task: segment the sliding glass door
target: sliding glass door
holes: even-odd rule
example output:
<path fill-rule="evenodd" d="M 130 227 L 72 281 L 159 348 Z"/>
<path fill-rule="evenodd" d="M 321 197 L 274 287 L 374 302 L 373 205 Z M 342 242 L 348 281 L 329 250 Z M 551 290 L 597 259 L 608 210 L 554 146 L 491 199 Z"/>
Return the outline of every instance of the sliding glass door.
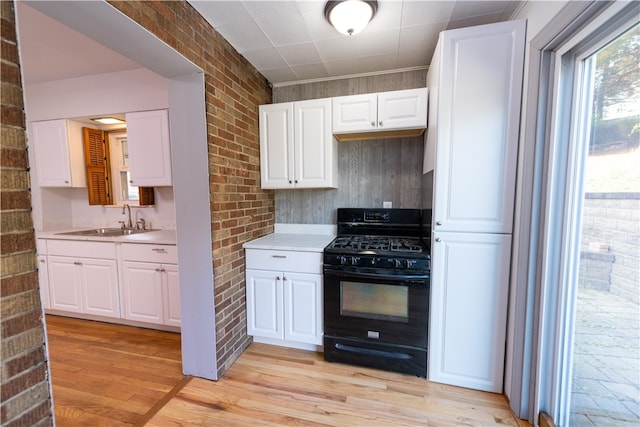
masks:
<path fill-rule="evenodd" d="M 636 25 L 583 61 L 585 78 L 578 89 L 586 101 L 577 113 L 584 117 L 583 143 L 588 149 L 584 163 L 580 217 L 578 274 L 577 280 L 569 405 L 570 425 L 579 426 L 633 426 L 640 425 L 640 148 L 640 25 Z"/>
<path fill-rule="evenodd" d="M 539 370 L 540 395 L 548 393 L 549 411 L 558 426 L 635 426 L 640 424 L 640 68 L 640 29 L 637 10 L 621 7 L 605 19 L 601 17 L 580 31 L 559 49 L 556 57 L 548 159 L 547 215 L 543 288 L 546 326 L 541 366 L 549 368 L 546 381 L 544 369 Z"/>

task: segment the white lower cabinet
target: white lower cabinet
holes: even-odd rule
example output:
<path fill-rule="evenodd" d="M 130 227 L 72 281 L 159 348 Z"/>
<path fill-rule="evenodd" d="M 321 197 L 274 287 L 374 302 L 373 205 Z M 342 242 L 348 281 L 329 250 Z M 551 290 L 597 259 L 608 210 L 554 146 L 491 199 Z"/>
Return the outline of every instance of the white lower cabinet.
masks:
<path fill-rule="evenodd" d="M 503 234 L 459 233 L 435 232 L 432 252 L 429 357 L 429 367 L 428 380 L 497 393 L 502 393 L 506 331 L 510 249 L 512 236 Z"/>
<path fill-rule="evenodd" d="M 58 310 L 109 317 L 120 317 L 120 311 L 118 287 L 118 272 L 114 245 L 109 243 L 93 243 L 81 242 L 76 249 L 71 242 L 60 241 L 49 245 L 49 254 L 47 258 L 47 265 L 49 288 L 49 308 Z M 112 259 L 89 257 L 103 253 L 113 253 Z M 59 253 L 64 255 L 55 255 Z"/>
<path fill-rule="evenodd" d="M 41 301 L 43 308 L 47 309 L 50 308 L 49 284 L 48 273 L 48 261 L 46 255 L 38 255 L 38 271 L 40 290 Z"/>
<path fill-rule="evenodd" d="M 39 286 L 42 306 L 45 310 L 50 308 L 50 300 L 48 270 L 48 261 L 47 256 L 46 241 L 42 239 L 36 239 L 36 248 L 38 256 L 38 268 Z"/>
<path fill-rule="evenodd" d="M 38 239 L 39 278 L 43 307 L 56 313 L 63 312 L 87 315 L 116 318 L 158 325 L 177 327 L 181 326 L 180 291 L 176 245 L 166 245 L 104 242 L 92 242 L 51 239 Z"/>
<path fill-rule="evenodd" d="M 173 245 L 152 245 L 122 244 L 122 295 L 123 317 L 129 320 L 160 324 L 171 326 L 180 326 L 180 308 L 177 254 Z"/>
<path fill-rule="evenodd" d="M 253 336 L 255 341 L 287 346 L 306 348 L 304 344 L 318 346 L 322 345 L 323 334 L 321 253 L 247 249 L 246 291 L 247 305 L 247 333 Z"/>

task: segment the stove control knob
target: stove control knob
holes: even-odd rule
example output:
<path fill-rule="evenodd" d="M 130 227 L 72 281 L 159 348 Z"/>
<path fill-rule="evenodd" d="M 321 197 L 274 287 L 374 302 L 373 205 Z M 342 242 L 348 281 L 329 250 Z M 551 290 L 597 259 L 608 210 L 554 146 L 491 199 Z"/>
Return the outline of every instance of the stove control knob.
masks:
<path fill-rule="evenodd" d="M 347 261 L 347 258 L 344 256 L 340 256 L 338 258 L 341 266 L 342 265 L 346 265 Z"/>
<path fill-rule="evenodd" d="M 370 261 L 371 265 L 375 265 L 377 260 L 375 259 L 377 258 L 371 258 L 371 259 Z"/>
<path fill-rule="evenodd" d="M 393 263 L 395 268 L 400 268 L 402 267 L 402 263 L 401 260 L 397 259 L 393 259 Z"/>
<path fill-rule="evenodd" d="M 409 269 L 413 267 L 416 263 L 414 260 L 405 260 L 405 265 L 407 269 Z"/>
<path fill-rule="evenodd" d="M 357 257 L 351 257 L 350 261 L 351 265 L 355 265 L 354 266 L 358 264 L 359 258 Z"/>

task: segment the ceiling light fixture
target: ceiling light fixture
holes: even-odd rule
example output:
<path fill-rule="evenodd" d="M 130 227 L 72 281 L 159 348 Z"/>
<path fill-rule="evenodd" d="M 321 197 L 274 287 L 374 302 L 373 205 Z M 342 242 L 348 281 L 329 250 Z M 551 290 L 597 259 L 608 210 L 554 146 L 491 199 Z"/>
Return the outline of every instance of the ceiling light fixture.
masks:
<path fill-rule="evenodd" d="M 377 10 L 378 4 L 376 0 L 371 1 L 359 0 L 339 0 L 337 1 L 328 1 L 325 6 L 324 12 L 326 20 L 339 32 L 346 35 L 353 35 L 362 31 L 374 16 Z"/>
<path fill-rule="evenodd" d="M 94 118 L 90 120 L 103 124 L 111 125 L 112 124 L 122 124 L 127 123 L 124 121 L 116 118 L 110 117 L 105 117 L 101 118 Z"/>

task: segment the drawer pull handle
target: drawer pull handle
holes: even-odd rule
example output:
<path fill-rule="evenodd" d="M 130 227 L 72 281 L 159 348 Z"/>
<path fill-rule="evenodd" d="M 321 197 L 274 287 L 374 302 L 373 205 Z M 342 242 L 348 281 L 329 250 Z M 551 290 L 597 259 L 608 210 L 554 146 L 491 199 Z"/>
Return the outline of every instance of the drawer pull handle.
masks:
<path fill-rule="evenodd" d="M 46 261 L 43 259 L 40 260 L 41 263 L 45 263 Z"/>
<path fill-rule="evenodd" d="M 273 258 L 279 258 L 283 259 L 288 257 L 285 255 L 272 255 Z"/>
<path fill-rule="evenodd" d="M 287 280 L 286 276 L 283 276 L 283 281 L 287 281 Z"/>
<path fill-rule="evenodd" d="M 75 263 L 74 261 L 74 265 L 78 266 L 82 266 L 83 264 L 80 262 L 76 261 Z"/>
<path fill-rule="evenodd" d="M 154 248 L 151 250 L 157 253 L 167 253 L 166 249 L 162 248 Z"/>
<path fill-rule="evenodd" d="M 156 268 L 155 271 L 157 272 L 161 272 L 161 269 L 160 268 Z"/>

